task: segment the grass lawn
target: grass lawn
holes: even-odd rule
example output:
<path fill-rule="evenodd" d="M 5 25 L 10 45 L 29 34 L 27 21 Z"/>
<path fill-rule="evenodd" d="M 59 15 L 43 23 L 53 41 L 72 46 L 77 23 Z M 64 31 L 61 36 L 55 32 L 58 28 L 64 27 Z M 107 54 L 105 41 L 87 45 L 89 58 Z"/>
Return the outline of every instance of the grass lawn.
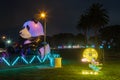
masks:
<path fill-rule="evenodd" d="M 98 75 L 85 75 L 81 74 L 82 70 L 90 70 L 87 65 L 87 64 L 80 63 L 80 64 L 76 62 L 72 61 L 65 61 L 65 64 L 64 62 L 62 68 L 51 68 L 43 67 L 45 68 L 40 68 L 40 66 L 28 67 L 13 69 L 0 71 L 0 80 L 119 80 L 120 78 L 120 61 L 114 61 L 106 63 L 103 65 L 103 69 L 99 73 Z"/>
<path fill-rule="evenodd" d="M 79 61 L 74 60 L 70 60 L 63 58 L 63 61 L 62 68 L 56 68 L 46 67 L 42 65 L 38 66 L 34 66 L 19 68 L 12 69 L 8 70 L 4 70 L 0 71 L 0 80 L 120 80 L 120 61 L 119 59 L 109 60 L 105 60 L 105 62 L 104 62 L 102 70 L 100 71 L 98 75 L 91 75 L 93 74 L 85 75 L 81 74 L 82 72 L 82 70 L 90 70 L 88 66 L 88 64 L 79 62 Z M 44 68 L 41 67 L 43 66 Z"/>

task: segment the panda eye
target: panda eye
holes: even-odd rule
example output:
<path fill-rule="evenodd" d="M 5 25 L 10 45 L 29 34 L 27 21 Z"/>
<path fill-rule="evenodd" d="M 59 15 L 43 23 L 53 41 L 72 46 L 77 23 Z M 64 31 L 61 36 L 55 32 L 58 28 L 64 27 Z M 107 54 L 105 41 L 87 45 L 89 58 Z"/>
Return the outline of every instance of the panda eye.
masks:
<path fill-rule="evenodd" d="M 24 29 L 26 27 L 24 26 L 21 28 Z"/>
<path fill-rule="evenodd" d="M 29 28 L 28 24 L 26 28 L 29 30 L 30 30 L 30 26 Z"/>

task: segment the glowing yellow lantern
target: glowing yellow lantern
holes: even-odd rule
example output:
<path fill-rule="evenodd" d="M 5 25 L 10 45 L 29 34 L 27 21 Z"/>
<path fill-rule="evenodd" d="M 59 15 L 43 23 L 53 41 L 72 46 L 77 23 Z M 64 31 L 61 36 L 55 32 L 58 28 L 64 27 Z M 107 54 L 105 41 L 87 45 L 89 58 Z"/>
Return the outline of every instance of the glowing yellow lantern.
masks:
<path fill-rule="evenodd" d="M 62 66 L 62 61 L 61 63 L 62 58 L 55 58 L 55 68 L 61 68 Z"/>
<path fill-rule="evenodd" d="M 96 50 L 93 48 L 86 48 L 83 52 L 83 58 L 86 58 L 88 62 L 91 62 L 93 58 L 94 59 L 96 60 L 98 58 L 98 54 Z"/>

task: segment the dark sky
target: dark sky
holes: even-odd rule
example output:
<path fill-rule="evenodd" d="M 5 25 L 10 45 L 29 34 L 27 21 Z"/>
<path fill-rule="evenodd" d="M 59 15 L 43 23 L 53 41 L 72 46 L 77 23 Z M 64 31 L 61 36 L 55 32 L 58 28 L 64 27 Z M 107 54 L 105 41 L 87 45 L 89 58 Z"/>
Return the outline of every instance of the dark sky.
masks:
<path fill-rule="evenodd" d="M 99 3 L 103 4 L 103 7 L 107 10 L 110 17 L 110 23 L 108 23 L 113 25 L 117 24 L 120 24 L 120 0 L 1 0 L 0 5 L 0 33 L 1 35 L 6 34 L 18 36 L 18 32 L 25 21 L 31 19 L 36 14 L 40 11 L 42 10 L 46 10 L 48 15 L 47 22 L 47 35 L 52 35 L 60 33 L 73 33 L 77 34 L 78 32 L 75 26 L 76 26 L 80 16 L 89 6 L 93 3 L 99 2 Z"/>

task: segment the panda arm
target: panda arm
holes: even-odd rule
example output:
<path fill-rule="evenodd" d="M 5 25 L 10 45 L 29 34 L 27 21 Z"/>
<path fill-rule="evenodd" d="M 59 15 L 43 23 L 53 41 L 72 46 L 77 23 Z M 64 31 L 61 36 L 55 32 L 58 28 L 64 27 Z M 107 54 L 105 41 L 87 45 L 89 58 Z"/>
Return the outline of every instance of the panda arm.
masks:
<path fill-rule="evenodd" d="M 27 40 L 23 43 L 26 44 L 30 44 L 32 42 L 29 40 Z"/>

